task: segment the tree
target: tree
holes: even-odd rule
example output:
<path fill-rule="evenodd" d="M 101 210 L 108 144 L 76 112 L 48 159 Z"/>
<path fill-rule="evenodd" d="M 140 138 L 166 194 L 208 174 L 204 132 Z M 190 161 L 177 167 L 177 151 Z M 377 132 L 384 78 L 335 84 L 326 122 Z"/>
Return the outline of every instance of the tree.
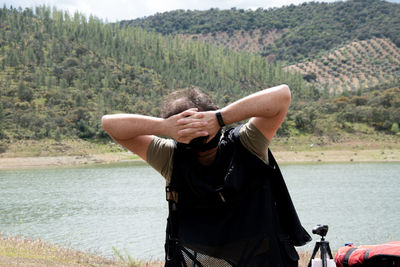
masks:
<path fill-rule="evenodd" d="M 12 67 L 14 67 L 18 65 L 20 60 L 19 59 L 18 52 L 14 49 L 13 48 L 9 54 L 8 53 L 7 59 L 7 61 L 6 59 L 8 65 Z"/>
<path fill-rule="evenodd" d="M 25 101 L 30 102 L 33 98 L 33 91 L 29 88 L 26 86 L 24 82 L 20 82 L 17 93 L 19 98 L 21 101 Z"/>
<path fill-rule="evenodd" d="M 0 139 L 4 138 L 3 137 L 4 128 L 5 120 L 5 116 L 2 103 L 0 101 Z"/>

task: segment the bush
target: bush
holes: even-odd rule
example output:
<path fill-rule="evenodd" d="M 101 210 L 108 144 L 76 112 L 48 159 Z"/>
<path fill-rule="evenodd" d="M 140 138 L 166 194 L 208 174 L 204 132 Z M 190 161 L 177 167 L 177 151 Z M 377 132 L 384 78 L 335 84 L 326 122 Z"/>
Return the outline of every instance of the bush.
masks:
<path fill-rule="evenodd" d="M 387 120 L 385 120 L 382 126 L 383 129 L 386 130 L 390 130 L 392 127 L 393 123 L 391 121 Z"/>
<path fill-rule="evenodd" d="M 391 128 L 391 132 L 394 134 L 396 134 L 400 132 L 399 125 L 398 123 L 393 123 Z"/>
<path fill-rule="evenodd" d="M 311 82 L 316 81 L 317 77 L 315 73 L 308 73 L 304 75 L 303 74 L 303 79 L 307 81 L 307 82 Z"/>
<path fill-rule="evenodd" d="M 18 96 L 21 101 L 25 101 L 30 102 L 33 98 L 33 92 L 30 88 L 26 87 L 24 83 L 22 81 L 18 87 L 18 91 L 17 92 Z"/>
<path fill-rule="evenodd" d="M 0 154 L 6 152 L 8 147 L 7 144 L 6 144 L 2 142 L 0 142 Z"/>

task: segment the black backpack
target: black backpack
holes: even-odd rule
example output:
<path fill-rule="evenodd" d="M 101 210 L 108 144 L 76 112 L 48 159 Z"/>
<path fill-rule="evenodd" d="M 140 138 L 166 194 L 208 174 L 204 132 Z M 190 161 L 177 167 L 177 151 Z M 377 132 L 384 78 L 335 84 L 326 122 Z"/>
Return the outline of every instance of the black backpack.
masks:
<path fill-rule="evenodd" d="M 178 233 L 177 202 L 177 194 L 174 190 L 172 185 L 168 185 L 166 188 L 166 197 L 168 202 L 169 214 L 167 221 L 166 233 L 165 250 L 165 267 L 204 267 L 208 266 L 217 267 L 230 267 L 235 266 L 227 261 L 209 256 L 195 251 L 190 249 L 183 246 L 179 240 Z"/>

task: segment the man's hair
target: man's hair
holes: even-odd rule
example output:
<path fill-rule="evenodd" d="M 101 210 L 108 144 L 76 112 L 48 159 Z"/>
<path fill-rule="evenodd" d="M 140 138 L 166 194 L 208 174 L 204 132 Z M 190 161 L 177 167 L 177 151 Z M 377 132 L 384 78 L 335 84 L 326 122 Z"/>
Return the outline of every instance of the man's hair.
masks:
<path fill-rule="evenodd" d="M 199 88 L 192 86 L 186 88 L 175 91 L 168 95 L 165 100 L 162 108 L 161 115 L 162 118 L 167 118 L 176 114 L 178 114 L 188 109 L 193 108 L 198 108 L 199 111 L 217 110 L 218 108 L 212 101 L 205 93 L 201 92 Z"/>

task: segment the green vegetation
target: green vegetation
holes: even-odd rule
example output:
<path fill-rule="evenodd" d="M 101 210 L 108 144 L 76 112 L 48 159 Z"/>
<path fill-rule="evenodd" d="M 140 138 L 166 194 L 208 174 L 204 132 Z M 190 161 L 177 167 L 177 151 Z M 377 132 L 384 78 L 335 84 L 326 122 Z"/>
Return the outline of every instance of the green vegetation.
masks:
<path fill-rule="evenodd" d="M 400 133 L 399 44 L 396 38 L 399 17 L 392 14 L 400 5 L 374 0 L 362 1 L 351 0 L 336 3 L 312 3 L 267 10 L 245 11 L 241 10 L 177 11 L 160 14 L 130 23 L 147 28 L 129 27 L 125 21 L 120 25 L 106 23 L 92 16 L 87 18 L 78 13 L 74 15 L 44 6 L 26 10 L 3 7 L 0 13 L 0 154 L 17 147 L 18 140 L 41 140 L 49 155 L 58 154 L 57 145 L 48 145 L 48 140 L 68 144 L 68 140 L 84 139 L 96 143 L 96 149 L 102 151 L 107 145 L 100 144 L 108 138 L 100 124 L 101 116 L 108 113 L 127 112 L 158 116 L 164 96 L 175 89 L 193 85 L 198 86 L 212 97 L 220 107 L 260 89 L 284 83 L 292 88 L 293 101 L 286 120 L 278 132 L 279 137 L 292 137 L 313 136 L 336 143 L 347 136 L 373 135 L 376 131 L 396 137 Z M 312 36 L 333 35 L 323 24 L 345 23 L 347 18 L 362 12 L 369 12 L 364 19 L 352 21 L 352 27 L 337 27 L 340 31 L 330 49 L 325 45 L 315 46 L 320 54 L 319 58 L 286 66 L 279 53 L 289 55 L 296 46 L 288 40 L 295 35 L 304 38 L 306 47 L 311 37 L 299 30 L 301 25 L 320 26 L 312 31 Z M 253 38 L 261 47 L 267 44 L 282 48 L 278 53 L 268 54 L 267 59 L 254 52 L 257 46 L 247 38 Z M 380 37 L 363 41 L 354 41 L 367 27 L 370 31 L 364 38 Z M 310 58 L 310 53 L 295 51 L 299 55 L 289 60 Z M 225 43 L 221 35 L 238 40 L 235 46 Z M 163 35 L 146 29 L 156 29 L 163 33 L 184 33 L 189 35 Z M 379 15 L 381 28 L 369 14 Z M 33 146 L 30 154 L 47 155 L 36 151 L 37 147 Z M 213 45 L 210 40 L 219 40 L 224 46 Z M 181 24 L 185 21 L 185 31 L 177 26 Z M 203 40 L 201 34 L 207 34 L 209 41 Z M 72 151 L 71 155 L 80 155 L 78 149 Z M 204 19 L 212 16 L 216 23 Z M 338 18 L 335 12 L 341 14 L 342 20 Z M 221 25 L 231 25 L 227 29 Z M 323 23 L 318 21 L 324 16 Z"/>
<path fill-rule="evenodd" d="M 1 36 L 0 59 L 0 135 L 3 140 L 52 138 L 59 140 L 69 137 L 90 138 L 103 138 L 105 134 L 100 125 L 100 119 L 103 114 L 115 112 L 133 112 L 159 116 L 161 102 L 165 95 L 173 89 L 193 85 L 200 86 L 215 99 L 219 105 L 224 105 L 239 97 L 263 88 L 285 82 L 290 85 L 294 95 L 300 97 L 307 94 L 308 87 L 300 75 L 283 71 L 280 64 L 267 64 L 262 57 L 246 53 L 240 53 L 210 45 L 193 41 L 181 42 L 178 38 L 166 37 L 137 28 L 120 28 L 103 22 L 93 17 L 88 19 L 77 13 L 72 16 L 66 13 L 42 6 L 35 9 L 0 9 L 0 32 Z"/>
<path fill-rule="evenodd" d="M 400 5 L 379 0 L 349 0 L 330 3 L 323 3 L 313 2 L 287 6 L 279 8 L 264 9 L 260 8 L 254 11 L 233 8 L 229 10 L 212 9 L 204 11 L 179 10 L 157 14 L 145 18 L 121 22 L 122 25 L 140 26 L 148 30 L 154 30 L 163 34 L 200 34 L 206 37 L 208 33 L 214 35 L 220 32 L 227 33 L 229 37 L 237 36 L 238 31 L 244 31 L 253 36 L 253 32 L 258 30 L 265 34 L 277 31 L 281 34 L 273 43 L 266 42 L 261 38 L 257 49 L 265 56 L 272 56 L 280 60 L 286 60 L 292 63 L 296 63 L 300 60 L 313 58 L 323 52 L 334 48 L 344 43 L 356 40 L 366 40 L 375 37 L 381 38 L 385 37 L 389 39 L 399 47 L 400 43 Z"/>
<path fill-rule="evenodd" d="M 360 135 L 369 134 L 373 134 L 375 130 L 381 131 L 390 134 L 398 135 L 398 121 L 400 121 L 400 87 L 383 90 L 373 90 L 369 92 L 362 93 L 359 91 L 353 93 L 347 92 L 338 97 L 331 98 L 327 99 L 323 98 L 317 99 L 313 102 L 305 101 L 299 101 L 295 102 L 289 111 L 287 119 L 279 130 L 280 135 L 286 135 L 290 136 L 305 133 L 310 133 L 316 136 L 328 136 L 330 141 L 336 142 L 341 140 L 341 136 L 346 133 Z"/>

